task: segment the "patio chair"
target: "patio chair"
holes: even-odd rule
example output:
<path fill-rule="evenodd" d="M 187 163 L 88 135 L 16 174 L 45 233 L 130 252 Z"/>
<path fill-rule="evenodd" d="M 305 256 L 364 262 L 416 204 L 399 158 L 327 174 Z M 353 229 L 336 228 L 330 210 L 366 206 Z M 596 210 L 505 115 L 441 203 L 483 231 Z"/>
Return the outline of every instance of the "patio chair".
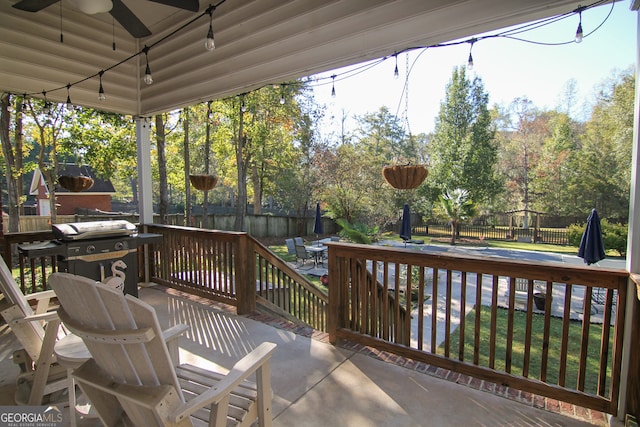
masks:
<path fill-rule="evenodd" d="M 15 281 L 11 272 L 4 260 L 0 256 L 0 288 L 5 299 L 8 303 L 8 307 L 4 307 L 0 313 L 18 340 L 22 348 L 13 352 L 13 362 L 19 365 L 20 371 L 18 375 L 15 396 L 16 403 L 20 405 L 41 405 L 45 403 L 56 403 L 67 400 L 63 393 L 67 386 L 67 374 L 66 369 L 57 363 L 54 353 L 54 347 L 58 338 L 65 335 L 60 327 L 60 321 L 55 311 L 49 311 L 51 298 L 55 297 L 54 291 L 43 291 L 25 296 Z M 30 301 L 36 301 L 35 309 L 30 305 Z"/>
<path fill-rule="evenodd" d="M 302 265 L 305 265 L 306 260 L 308 260 L 314 258 L 314 254 L 310 252 L 307 251 L 305 246 L 303 245 L 295 245 L 296 257 L 298 259 L 302 260 Z"/>
<path fill-rule="evenodd" d="M 297 246 L 304 246 L 304 239 L 303 241 L 302 237 L 294 237 L 294 244 Z"/>
<path fill-rule="evenodd" d="M 288 253 L 290 255 L 296 255 L 295 244 L 294 239 L 290 239 L 285 239 L 285 243 L 287 247 Z"/>
<path fill-rule="evenodd" d="M 270 359 L 277 345 L 271 343 L 263 343 L 235 364 L 227 374 L 210 371 L 193 365 L 183 364 L 171 357 L 164 341 L 155 309 L 141 300 L 85 278 L 65 273 L 54 273 L 50 279 L 51 287 L 55 290 L 61 305 L 59 315 L 64 324 L 84 341 L 93 357 L 74 371 L 74 378 L 89 399 L 104 425 L 162 426 L 167 425 L 190 426 L 194 422 L 216 426 L 229 425 L 248 426 L 258 420 L 260 426 L 271 426 Z M 256 376 L 257 385 L 246 381 L 254 372 Z"/>

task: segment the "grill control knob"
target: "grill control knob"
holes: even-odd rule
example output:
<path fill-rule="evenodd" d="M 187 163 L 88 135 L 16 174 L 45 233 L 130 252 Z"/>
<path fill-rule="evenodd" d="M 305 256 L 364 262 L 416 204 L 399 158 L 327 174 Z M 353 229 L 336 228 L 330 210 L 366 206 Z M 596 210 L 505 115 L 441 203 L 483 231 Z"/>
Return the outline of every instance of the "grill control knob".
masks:
<path fill-rule="evenodd" d="M 115 250 L 118 250 L 116 251 L 127 249 L 127 243 L 123 241 L 120 241 L 115 243 Z"/>
<path fill-rule="evenodd" d="M 96 251 L 96 247 L 93 245 L 88 245 L 86 248 L 86 252 L 89 253 L 94 253 Z"/>

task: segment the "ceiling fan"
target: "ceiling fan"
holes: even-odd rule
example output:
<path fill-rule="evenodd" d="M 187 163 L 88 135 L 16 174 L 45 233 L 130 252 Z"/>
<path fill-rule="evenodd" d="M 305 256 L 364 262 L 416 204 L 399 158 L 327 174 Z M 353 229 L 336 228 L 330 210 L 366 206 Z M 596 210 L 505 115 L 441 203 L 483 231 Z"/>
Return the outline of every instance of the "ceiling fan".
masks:
<path fill-rule="evenodd" d="M 81 11 L 88 14 L 103 13 L 107 12 L 111 14 L 115 20 L 119 22 L 133 37 L 138 38 L 149 36 L 151 32 L 137 16 L 120 0 L 71 0 L 74 5 Z M 15 8 L 29 12 L 37 12 L 62 0 L 21 0 L 12 5 Z M 194 12 L 199 10 L 199 0 L 147 0 L 154 2 Z"/>

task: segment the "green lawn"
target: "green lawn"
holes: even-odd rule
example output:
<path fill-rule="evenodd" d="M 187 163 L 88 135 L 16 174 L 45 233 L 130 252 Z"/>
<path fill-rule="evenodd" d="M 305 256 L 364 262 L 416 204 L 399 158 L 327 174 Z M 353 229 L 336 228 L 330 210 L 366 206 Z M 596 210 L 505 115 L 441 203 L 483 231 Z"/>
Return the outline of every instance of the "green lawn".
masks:
<path fill-rule="evenodd" d="M 286 262 L 295 262 L 296 260 L 295 255 L 289 254 L 286 245 L 274 245 L 269 247 L 269 249 Z M 324 291 L 325 293 L 328 292 L 328 287 L 320 282 L 320 278 L 316 276 L 312 275 L 302 275 L 306 278 L 318 288 Z"/>
<path fill-rule="evenodd" d="M 596 395 L 598 382 L 600 341 L 602 326 L 598 324 L 590 324 L 585 386 L 585 391 Z M 571 320 L 567 353 L 567 374 L 565 380 L 565 387 L 577 389 L 578 370 L 581 344 L 581 322 Z M 558 384 L 563 319 L 552 317 L 550 325 L 550 339 L 546 383 Z M 526 329 L 526 312 L 516 311 L 514 317 L 514 331 L 511 367 L 511 374 L 523 375 L 525 333 Z M 542 359 L 544 316 L 539 314 L 533 314 L 533 327 L 530 351 L 529 378 L 539 379 Z M 496 352 L 495 369 L 504 371 L 505 365 L 508 310 L 499 308 L 497 314 Z M 482 306 L 480 315 L 481 321 L 480 331 L 479 366 L 489 366 L 489 352 L 491 308 L 487 306 Z M 473 362 L 475 315 L 475 309 L 466 316 L 464 348 L 464 361 Z M 457 357 L 460 337 L 458 329 L 451 334 L 450 355 Z M 608 360 L 610 366 L 612 358 L 613 337 L 610 338 Z M 438 353 L 443 354 L 445 349 L 439 348 Z M 607 393 L 610 385 L 607 381 Z"/>

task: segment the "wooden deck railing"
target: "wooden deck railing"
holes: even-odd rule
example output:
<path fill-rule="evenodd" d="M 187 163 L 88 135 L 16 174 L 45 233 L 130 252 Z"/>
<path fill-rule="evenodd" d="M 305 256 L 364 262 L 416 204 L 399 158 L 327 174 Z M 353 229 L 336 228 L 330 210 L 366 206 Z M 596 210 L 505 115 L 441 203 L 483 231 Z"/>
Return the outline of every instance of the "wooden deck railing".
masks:
<path fill-rule="evenodd" d="M 628 274 L 624 271 L 555 264 L 536 265 L 521 261 L 428 253 L 414 250 L 338 243 L 329 243 L 328 257 L 330 285 L 329 328 L 330 340 L 346 339 L 474 377 L 613 414 L 617 411 L 620 377 L 624 315 L 627 287 Z M 404 303 L 413 316 L 406 319 L 412 331 L 409 345 L 398 344 L 376 332 L 388 329 L 388 319 L 375 315 L 375 304 L 365 278 L 358 268 L 365 264 L 373 276 L 378 278 L 388 293 L 413 294 L 415 298 L 405 298 Z M 594 289 L 603 290 L 604 305 L 591 304 Z M 546 297 L 541 311 L 534 306 L 534 296 L 538 292 Z M 516 279 L 525 280 L 527 291 L 516 291 Z"/>
<path fill-rule="evenodd" d="M 246 234 L 161 225 L 148 225 L 145 231 L 164 235 L 163 243 L 150 245 L 149 273 L 152 281 L 236 306 L 239 314 L 252 312 L 258 304 L 329 333 L 332 343 L 342 338 L 477 378 L 616 415 L 619 392 L 624 319 L 629 275 L 626 271 L 548 263 L 540 265 L 514 260 L 482 258 L 449 254 L 433 254 L 407 249 L 328 242 L 329 296 L 325 295 L 269 250 Z M 56 260 L 34 260 L 30 269 L 21 264 L 23 290 L 28 291 L 45 277 Z M 22 236 L 13 238 L 13 244 L 41 239 Z M 533 302 L 543 294 L 545 298 L 540 310 Z"/>
<path fill-rule="evenodd" d="M 146 227 L 148 232 L 162 234 L 164 238 L 162 244 L 153 245 L 153 258 L 150 278 L 155 282 L 236 306 L 239 314 L 254 311 L 257 304 L 286 317 L 292 321 L 305 323 L 320 331 L 327 331 L 327 313 L 328 297 L 276 255 L 247 234 L 206 230 L 184 227 L 155 225 Z"/>

